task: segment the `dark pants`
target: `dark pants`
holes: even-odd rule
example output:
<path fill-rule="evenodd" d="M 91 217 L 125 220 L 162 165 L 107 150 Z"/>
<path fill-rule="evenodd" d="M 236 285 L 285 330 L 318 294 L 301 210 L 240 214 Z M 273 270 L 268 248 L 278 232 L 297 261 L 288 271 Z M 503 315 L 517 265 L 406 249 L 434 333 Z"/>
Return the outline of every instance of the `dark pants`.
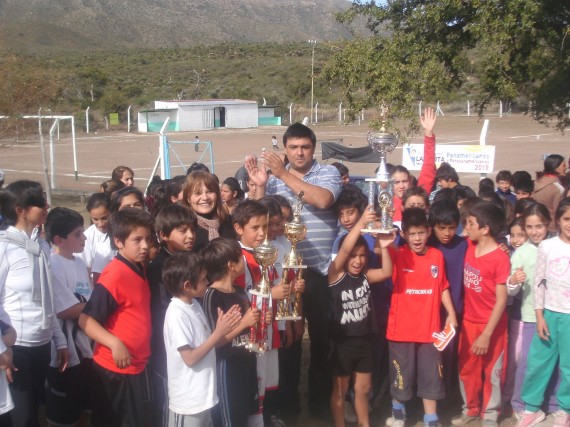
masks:
<path fill-rule="evenodd" d="M 93 407 L 92 422 L 95 427 L 139 427 L 145 425 L 144 418 L 144 411 L 145 373 L 135 374 L 122 374 L 108 370 L 93 362 L 93 377 L 92 381 L 93 393 Z"/>
<path fill-rule="evenodd" d="M 37 347 L 26 347 L 15 345 L 13 348 L 13 362 L 17 370 L 13 371 L 13 376 L 14 380 L 9 387 L 15 407 L 10 413 L 14 426 L 31 427 L 35 427 L 40 425 L 38 419 L 38 411 L 40 404 L 44 401 L 45 385 L 45 381 L 51 357 L 51 350 L 50 343 Z"/>
<path fill-rule="evenodd" d="M 309 405 L 310 409 L 328 408 L 332 389 L 332 372 L 329 361 L 330 342 L 329 325 L 331 314 L 330 296 L 328 290 L 328 278 L 308 267 L 304 277 L 306 284 L 303 296 L 303 307 L 304 315 L 308 323 L 308 329 L 310 341 L 310 359 L 308 375 L 309 397 Z"/>
<path fill-rule="evenodd" d="M 302 343 L 302 339 L 295 342 L 288 348 L 279 348 L 279 407 L 286 411 L 290 411 L 294 413 L 298 412 L 300 408 L 299 389 L 298 391 L 301 369 Z"/>

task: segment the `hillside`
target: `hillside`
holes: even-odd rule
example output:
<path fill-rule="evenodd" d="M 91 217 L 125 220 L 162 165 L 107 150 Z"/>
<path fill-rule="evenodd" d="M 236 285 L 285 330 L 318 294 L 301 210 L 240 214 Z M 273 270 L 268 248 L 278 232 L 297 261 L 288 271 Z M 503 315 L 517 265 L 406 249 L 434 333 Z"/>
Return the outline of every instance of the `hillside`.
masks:
<path fill-rule="evenodd" d="M 335 21 L 334 13 L 348 7 L 350 2 L 343 0 L 125 0 L 0 0 L 0 48 L 10 49 L 21 52 L 37 52 L 49 50 L 106 50 L 116 48 L 165 48 L 190 47 L 199 44 L 216 44 L 220 42 L 285 42 L 312 39 L 335 39 L 348 36 L 348 32 Z"/>

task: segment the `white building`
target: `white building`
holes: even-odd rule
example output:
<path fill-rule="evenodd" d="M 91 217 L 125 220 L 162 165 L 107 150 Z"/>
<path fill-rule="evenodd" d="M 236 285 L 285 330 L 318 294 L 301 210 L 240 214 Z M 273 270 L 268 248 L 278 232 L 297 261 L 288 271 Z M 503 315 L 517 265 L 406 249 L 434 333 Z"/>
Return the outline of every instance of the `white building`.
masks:
<path fill-rule="evenodd" d="M 139 111 L 138 116 L 138 132 L 156 132 L 160 130 L 166 117 L 170 117 L 168 131 L 192 131 L 207 130 L 217 128 L 252 128 L 258 126 L 258 106 L 256 101 L 235 99 L 215 99 L 211 100 L 177 101 L 155 101 L 155 109 Z"/>

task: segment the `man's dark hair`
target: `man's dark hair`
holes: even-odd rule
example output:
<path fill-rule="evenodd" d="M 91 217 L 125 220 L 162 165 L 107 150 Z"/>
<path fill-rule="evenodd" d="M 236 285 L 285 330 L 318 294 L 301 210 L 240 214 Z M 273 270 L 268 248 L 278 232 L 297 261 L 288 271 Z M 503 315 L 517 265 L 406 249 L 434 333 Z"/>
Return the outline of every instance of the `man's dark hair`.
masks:
<path fill-rule="evenodd" d="M 57 235 L 61 238 L 66 239 L 70 233 L 79 227 L 83 227 L 84 223 L 84 219 L 82 215 L 71 209 L 63 207 L 55 207 L 48 213 L 45 229 L 47 241 L 53 244 L 56 242 L 54 240 Z"/>
<path fill-rule="evenodd" d="M 237 206 L 232 214 L 232 224 L 237 224 L 243 228 L 252 218 L 261 216 L 265 216 L 268 214 L 268 210 L 259 202 L 254 200 L 248 199 L 242 203 Z"/>
<path fill-rule="evenodd" d="M 412 227 L 423 227 L 428 228 L 429 226 L 428 220 L 424 209 L 418 208 L 410 208 L 403 211 L 402 216 L 402 229 L 405 233 L 407 231 Z"/>
<path fill-rule="evenodd" d="M 368 200 L 360 190 L 355 185 L 349 184 L 344 186 L 333 207 L 336 216 L 338 216 L 341 209 L 352 208 L 356 208 L 361 215 L 367 206 Z"/>
<path fill-rule="evenodd" d="M 475 205 L 469 212 L 469 216 L 474 216 L 480 228 L 485 227 L 489 227 L 489 235 L 494 238 L 498 237 L 500 233 L 506 230 L 506 216 L 504 210 L 499 207 L 496 203 L 484 201 Z"/>
<path fill-rule="evenodd" d="M 283 136 L 283 144 L 286 148 L 288 139 L 309 138 L 314 148 L 316 145 L 317 141 L 315 133 L 308 127 L 300 123 L 294 123 L 288 127 L 286 131 Z"/>
<path fill-rule="evenodd" d="M 204 164 L 203 163 L 195 162 L 190 165 L 190 166 L 187 170 L 187 175 L 191 175 L 189 174 L 196 171 L 210 172 L 209 168 Z"/>
<path fill-rule="evenodd" d="M 513 175 L 513 186 L 516 192 L 517 190 L 525 192 L 530 193 L 534 192 L 534 182 L 531 175 L 526 171 L 516 171 Z"/>
<path fill-rule="evenodd" d="M 219 237 L 210 241 L 206 247 L 202 251 L 203 262 L 206 269 L 209 280 L 212 282 L 219 280 L 227 274 L 227 263 L 230 261 L 238 263 L 242 255 L 241 247 L 237 240 Z"/>
<path fill-rule="evenodd" d="M 444 162 L 439 167 L 436 172 L 435 180 L 436 184 L 439 180 L 449 181 L 458 183 L 459 179 L 458 175 L 455 169 L 448 163 Z"/>
<path fill-rule="evenodd" d="M 513 180 L 511 172 L 507 170 L 503 170 L 499 171 L 495 179 L 496 183 L 499 183 L 501 181 L 507 181 L 512 184 L 512 180 Z"/>
<path fill-rule="evenodd" d="M 445 200 L 450 200 L 457 204 L 458 198 L 457 189 L 458 191 L 457 187 L 452 187 L 454 188 L 443 188 L 437 191 L 436 192 L 434 197 L 433 198 L 432 203 L 437 203 L 438 201 Z"/>
<path fill-rule="evenodd" d="M 109 235 L 112 249 L 117 249 L 114 240 L 115 239 L 123 243 L 134 230 L 139 227 L 146 228 L 153 234 L 153 221 L 151 215 L 141 209 L 128 207 L 113 213 L 109 220 Z"/>
<path fill-rule="evenodd" d="M 171 256 L 165 261 L 162 272 L 162 281 L 167 291 L 174 296 L 180 296 L 183 292 L 184 286 L 184 282 L 189 281 L 192 289 L 196 289 L 201 275 L 205 270 L 203 263 L 203 258 L 201 254 L 193 252 L 177 252 Z"/>
<path fill-rule="evenodd" d="M 433 203 L 430 207 L 429 211 L 428 220 L 430 226 L 434 227 L 437 225 L 453 225 L 451 224 L 459 225 L 460 219 L 460 215 L 459 210 L 456 203 L 449 199 L 444 199 Z"/>
<path fill-rule="evenodd" d="M 187 226 L 194 231 L 197 226 L 197 218 L 193 211 L 187 206 L 179 204 L 171 204 L 162 208 L 157 215 L 155 222 L 155 230 L 159 237 L 161 233 L 165 236 L 170 236 L 171 232 L 178 227 Z"/>

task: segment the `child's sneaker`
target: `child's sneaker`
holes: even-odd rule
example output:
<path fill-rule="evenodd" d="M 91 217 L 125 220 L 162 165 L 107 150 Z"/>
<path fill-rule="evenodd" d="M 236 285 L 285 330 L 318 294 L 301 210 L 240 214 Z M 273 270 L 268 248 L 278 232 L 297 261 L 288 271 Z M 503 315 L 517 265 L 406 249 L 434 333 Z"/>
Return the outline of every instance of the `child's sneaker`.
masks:
<path fill-rule="evenodd" d="M 536 412 L 532 412 L 524 411 L 516 426 L 517 427 L 530 427 L 535 425 L 541 422 L 546 418 L 545 413 L 541 410 Z"/>
<path fill-rule="evenodd" d="M 345 402 L 344 409 L 344 418 L 347 423 L 353 423 L 357 422 L 357 416 L 354 408 L 351 402 Z"/>
<path fill-rule="evenodd" d="M 462 413 L 461 416 L 455 417 L 452 419 L 451 424 L 455 426 L 463 426 L 467 424 L 472 421 L 476 420 L 479 416 L 472 416 Z"/>
<path fill-rule="evenodd" d="M 551 414 L 554 416 L 554 420 L 553 427 L 570 427 L 570 413 L 567 412 L 563 410 L 559 410 Z"/>

